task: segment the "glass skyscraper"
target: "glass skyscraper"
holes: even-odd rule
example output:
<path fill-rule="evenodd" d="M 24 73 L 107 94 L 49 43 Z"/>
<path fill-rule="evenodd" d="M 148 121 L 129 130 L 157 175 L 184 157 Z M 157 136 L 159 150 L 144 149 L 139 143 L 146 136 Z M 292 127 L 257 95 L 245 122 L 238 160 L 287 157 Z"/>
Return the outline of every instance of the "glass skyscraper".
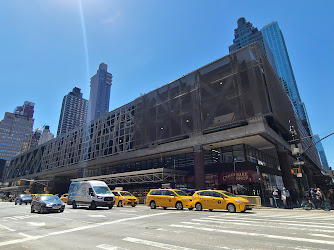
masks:
<path fill-rule="evenodd" d="M 302 123 L 309 135 L 312 135 L 312 132 L 310 124 L 304 104 L 301 100 L 295 78 L 289 57 L 287 49 L 283 35 L 281 31 L 277 22 L 272 22 L 262 28 L 261 31 L 272 53 L 274 58 L 277 71 L 277 74 L 280 79 L 283 86 L 293 105 L 298 118 L 302 121 Z"/>
<path fill-rule="evenodd" d="M 319 135 L 315 135 L 314 138 L 314 142 L 317 142 L 316 147 L 318 151 L 320 160 L 322 165 L 323 166 L 325 171 L 327 172 L 329 171 L 329 167 L 327 159 L 323 146 L 321 142 L 319 142 L 318 141 L 320 140 Z"/>
<path fill-rule="evenodd" d="M 87 113 L 88 105 L 88 100 L 82 98 L 82 94 L 80 88 L 75 87 L 69 94 L 65 95 L 63 99 L 59 122 L 57 133 L 57 136 L 68 132 L 73 129 L 82 125 L 86 122 Z"/>
<path fill-rule="evenodd" d="M 10 162 L 10 159 L 19 153 L 25 152 L 30 149 L 30 145 L 34 120 L 33 118 L 34 108 L 34 103 L 25 101 L 23 106 L 19 106 L 15 109 L 13 113 L 7 112 L 6 111 L 4 119 L 0 123 L 0 159 L 6 160 L 7 166 Z"/>
<path fill-rule="evenodd" d="M 234 30 L 235 39 L 233 39 L 233 43 L 229 48 L 229 53 L 235 52 L 236 51 L 254 42 L 258 42 L 261 47 L 264 51 L 272 67 L 277 74 L 276 68 L 275 61 L 272 53 L 267 43 L 262 34 L 257 28 L 253 27 L 252 23 L 248 22 L 245 21 L 247 20 L 243 17 L 238 19 L 237 23 L 238 27 Z"/>
<path fill-rule="evenodd" d="M 97 72 L 91 79 L 90 90 L 90 94 L 88 112 L 88 121 L 94 120 L 96 118 L 108 112 L 109 112 L 110 90 L 112 83 L 112 74 L 107 72 L 107 64 L 101 63 Z"/>

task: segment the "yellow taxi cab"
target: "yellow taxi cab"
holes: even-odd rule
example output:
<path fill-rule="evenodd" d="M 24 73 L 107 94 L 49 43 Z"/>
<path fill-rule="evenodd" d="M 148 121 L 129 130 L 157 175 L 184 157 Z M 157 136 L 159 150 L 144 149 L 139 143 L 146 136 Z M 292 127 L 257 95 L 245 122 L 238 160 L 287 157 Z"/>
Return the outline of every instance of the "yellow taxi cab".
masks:
<path fill-rule="evenodd" d="M 163 207 L 164 210 L 168 207 L 174 207 L 179 210 L 182 210 L 183 208 L 187 208 L 191 211 L 193 209 L 191 196 L 189 196 L 184 192 L 180 190 L 176 189 L 151 189 L 147 195 L 146 200 L 146 204 L 152 208 L 150 209 L 154 209 L 157 207 Z"/>
<path fill-rule="evenodd" d="M 193 194 L 192 201 L 192 206 L 196 208 L 196 210 L 200 211 L 203 209 L 208 209 L 211 211 L 214 209 L 218 209 L 227 210 L 232 213 L 237 211 L 244 212 L 247 210 L 252 210 L 251 203 L 246 199 L 235 195 L 226 191 L 220 190 L 201 190 L 197 191 Z"/>
<path fill-rule="evenodd" d="M 112 192 L 114 195 L 115 200 L 115 204 L 117 204 L 117 207 L 121 207 L 124 205 L 130 205 L 133 207 L 135 207 L 138 203 L 138 199 L 133 195 L 129 192 L 127 191 L 117 190 L 113 190 Z"/>
<path fill-rule="evenodd" d="M 68 193 L 64 193 L 66 194 L 64 194 L 59 198 L 65 203 L 67 203 L 68 199 Z"/>

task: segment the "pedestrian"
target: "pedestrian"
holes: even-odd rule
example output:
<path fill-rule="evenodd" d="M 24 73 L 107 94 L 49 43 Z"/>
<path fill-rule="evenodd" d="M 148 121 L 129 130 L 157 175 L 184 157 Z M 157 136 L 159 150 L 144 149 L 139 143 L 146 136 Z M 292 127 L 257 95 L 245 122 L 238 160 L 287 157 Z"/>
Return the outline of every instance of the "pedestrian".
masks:
<path fill-rule="evenodd" d="M 315 193 L 316 197 L 317 208 L 320 208 L 323 201 L 323 194 L 320 189 L 321 188 L 317 188 L 316 195 Z"/>
<path fill-rule="evenodd" d="M 278 208 L 277 200 L 279 199 L 278 192 L 278 191 L 276 188 L 273 192 L 273 197 L 274 203 L 276 208 Z"/>
<path fill-rule="evenodd" d="M 315 206 L 315 208 L 317 208 L 316 195 L 316 190 L 315 192 L 314 188 L 310 188 L 309 192 L 309 196 L 312 202 Z"/>
<path fill-rule="evenodd" d="M 288 190 L 284 187 L 283 186 L 282 196 L 281 196 L 283 203 L 284 207 L 287 208 L 291 208 L 290 194 Z"/>

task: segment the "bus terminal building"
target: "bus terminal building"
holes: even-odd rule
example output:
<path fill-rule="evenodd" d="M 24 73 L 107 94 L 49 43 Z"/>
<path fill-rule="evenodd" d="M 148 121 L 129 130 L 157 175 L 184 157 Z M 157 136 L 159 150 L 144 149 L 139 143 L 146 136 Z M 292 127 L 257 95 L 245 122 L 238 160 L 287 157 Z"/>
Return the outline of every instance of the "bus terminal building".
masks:
<path fill-rule="evenodd" d="M 277 186 L 301 193 L 309 188 L 322 182 L 322 169 L 316 149 L 312 147 L 301 156 L 305 164 L 300 167 L 301 174 L 297 176 L 291 173 L 295 159 L 291 152 L 291 140 L 290 125 L 297 130 L 297 137 L 307 137 L 307 133 L 299 120 L 295 118 L 293 107 L 278 78 L 257 42 L 250 45 L 200 68 L 140 97 L 129 103 L 29 151 L 12 158 L 10 165 L 5 174 L 6 182 L 13 186 L 20 180 L 49 180 L 48 190 L 53 193 L 66 193 L 71 180 L 87 180 L 91 179 L 104 180 L 111 188 L 120 186 L 139 195 L 145 195 L 150 188 L 159 188 L 162 184 L 170 183 L 173 188 L 200 189 L 212 188 L 229 190 L 235 193 L 249 195 L 259 195 L 266 200 Z M 28 181 L 21 183 L 39 192 L 40 187 Z M 302 140 L 304 150 L 313 144 L 312 139 Z"/>

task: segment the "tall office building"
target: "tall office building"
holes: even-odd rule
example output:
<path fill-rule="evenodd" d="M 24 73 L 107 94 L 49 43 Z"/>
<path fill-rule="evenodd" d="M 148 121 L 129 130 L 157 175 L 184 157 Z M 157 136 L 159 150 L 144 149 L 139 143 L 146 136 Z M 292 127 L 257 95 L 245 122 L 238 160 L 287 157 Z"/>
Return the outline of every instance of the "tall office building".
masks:
<path fill-rule="evenodd" d="M 229 48 L 229 52 L 231 53 L 236 51 L 254 42 L 258 42 L 261 47 L 264 51 L 267 57 L 275 72 L 277 73 L 275 62 L 273 55 L 267 43 L 262 34 L 257 28 L 253 27 L 252 23 L 248 22 L 245 21 L 247 20 L 243 17 L 238 19 L 237 23 L 238 27 L 234 30 L 234 33 L 235 39 L 233 39 L 233 43 Z"/>
<path fill-rule="evenodd" d="M 35 129 L 34 133 L 33 131 L 32 134 L 31 140 L 30 142 L 30 146 L 29 150 L 36 148 L 38 145 L 39 140 L 42 133 L 42 131 L 38 129 Z"/>
<path fill-rule="evenodd" d="M 0 123 L 0 158 L 5 159 L 7 166 L 10 162 L 10 159 L 19 153 L 25 152 L 30 149 L 30 143 L 31 139 L 34 120 L 33 117 L 34 107 L 34 103 L 29 102 L 25 102 L 23 106 L 19 106 L 15 109 L 13 113 L 7 112 L 6 111 L 4 119 Z"/>
<path fill-rule="evenodd" d="M 324 168 L 324 169 L 327 173 L 329 171 L 329 167 L 327 159 L 323 146 L 321 142 L 317 142 L 319 141 L 320 141 L 319 135 L 315 135 L 314 137 L 314 141 L 319 143 L 316 144 L 316 145 L 321 163 Z"/>
<path fill-rule="evenodd" d="M 66 133 L 75 128 L 84 124 L 86 121 L 88 105 L 88 100 L 82 98 L 82 94 L 80 88 L 75 87 L 69 94 L 65 95 L 63 99 L 59 122 L 57 133 L 57 136 Z"/>
<path fill-rule="evenodd" d="M 107 64 L 101 63 L 97 72 L 91 79 L 90 86 L 90 95 L 89 102 L 88 117 L 88 121 L 94 120 L 96 118 L 108 112 L 109 112 L 110 89 L 112 84 L 112 74 L 107 72 Z"/>
<path fill-rule="evenodd" d="M 44 128 L 42 133 L 39 139 L 38 144 L 39 145 L 40 145 L 54 138 L 54 135 L 51 133 L 48 125 L 47 124 Z"/>
<path fill-rule="evenodd" d="M 274 57 L 275 63 L 277 69 L 277 73 L 285 90 L 289 97 L 295 109 L 297 116 L 301 121 L 306 130 L 309 135 L 312 135 L 312 131 L 304 103 L 301 100 L 293 71 L 284 38 L 282 33 L 277 22 L 272 22 L 262 28 L 261 31 Z"/>

